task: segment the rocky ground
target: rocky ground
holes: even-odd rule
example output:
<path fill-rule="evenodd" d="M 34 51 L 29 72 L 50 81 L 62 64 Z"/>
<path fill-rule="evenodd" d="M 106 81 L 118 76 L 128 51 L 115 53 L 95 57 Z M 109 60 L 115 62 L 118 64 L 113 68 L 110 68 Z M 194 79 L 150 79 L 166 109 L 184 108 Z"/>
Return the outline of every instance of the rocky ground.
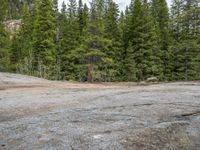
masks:
<path fill-rule="evenodd" d="M 102 84 L 84 84 L 68 82 L 52 82 L 45 80 L 26 76 L 0 73 L 0 149 L 17 150 L 38 150 L 42 149 L 51 150 L 180 150 L 200 150 L 200 82 L 188 82 L 166 83 L 150 85 L 138 85 L 134 83 Z"/>

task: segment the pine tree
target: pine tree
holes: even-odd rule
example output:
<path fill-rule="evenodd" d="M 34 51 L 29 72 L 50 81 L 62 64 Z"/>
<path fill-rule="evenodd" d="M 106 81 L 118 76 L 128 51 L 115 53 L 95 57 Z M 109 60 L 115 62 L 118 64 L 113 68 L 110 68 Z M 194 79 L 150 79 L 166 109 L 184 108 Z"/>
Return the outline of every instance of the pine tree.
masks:
<path fill-rule="evenodd" d="M 131 22 L 130 15 L 130 11 L 128 5 L 125 10 L 125 13 L 121 12 L 120 18 L 119 21 L 120 40 L 121 42 L 120 59 L 120 65 L 119 69 L 120 71 L 120 80 L 125 81 L 127 81 L 126 76 L 126 68 L 124 67 L 126 62 L 124 61 L 128 61 L 126 59 L 127 54 L 127 50 L 130 44 L 130 32 L 131 34 L 130 27 Z"/>
<path fill-rule="evenodd" d="M 174 80 L 183 79 L 183 75 L 180 74 L 180 73 L 183 68 L 183 66 L 181 66 L 185 63 L 183 63 L 184 57 L 181 52 L 180 54 L 179 51 L 180 46 L 179 42 L 181 41 L 181 31 L 182 25 L 181 20 L 182 16 L 181 15 L 183 10 L 184 4 L 184 0 L 174 0 L 171 9 L 171 18 L 173 38 L 173 44 L 172 48 L 174 53 L 174 59 L 176 63 L 174 63 Z"/>
<path fill-rule="evenodd" d="M 136 62 L 136 68 L 138 68 L 137 75 L 138 80 L 144 80 L 148 78 L 148 77 L 155 76 L 159 78 L 163 77 L 162 76 L 162 63 L 160 59 L 161 53 L 160 51 L 158 38 L 156 33 L 156 28 L 151 15 L 148 3 L 145 0 L 142 4 L 140 0 L 135 0 L 133 4 L 133 8 L 131 11 L 131 16 L 132 26 L 129 27 L 132 32 L 130 37 L 130 41 L 132 45 L 134 51 L 133 52 L 135 57 L 133 61 L 135 64 Z"/>
<path fill-rule="evenodd" d="M 81 44 L 81 39 L 79 22 L 80 24 L 79 16 L 77 12 L 76 1 L 71 0 L 68 6 L 68 10 L 66 10 L 66 6 L 64 3 L 63 5 L 60 18 L 60 45 L 61 47 L 60 56 L 62 64 L 61 65 L 62 79 L 71 80 L 82 80 L 81 77 L 80 72 L 82 72 L 80 68 L 80 60 L 81 60 L 79 56 L 78 51 L 79 44 Z M 85 17 L 81 16 L 83 20 L 81 21 L 85 21 Z M 83 11 L 82 9 L 83 12 L 82 12 L 84 16 L 84 9 Z M 82 30 L 83 33 L 85 26 Z"/>
<path fill-rule="evenodd" d="M 43 0 L 41 1 L 37 1 L 35 2 L 36 12 L 36 19 L 34 25 L 34 35 L 33 33 L 34 39 L 34 50 L 35 64 L 34 68 L 36 75 L 42 77 L 51 79 L 55 78 L 55 63 L 56 59 L 55 58 L 55 52 L 56 48 L 55 45 L 55 32 L 56 34 L 55 28 L 56 30 L 55 23 L 55 17 L 53 9 L 53 4 L 51 0 Z"/>
<path fill-rule="evenodd" d="M 120 72 L 121 72 L 120 68 L 121 62 L 121 51 L 120 53 L 121 48 L 121 44 L 120 33 L 118 25 L 119 17 L 119 12 L 118 5 L 112 0 L 107 0 L 105 3 L 104 24 L 104 35 L 107 39 L 111 40 L 112 44 L 109 48 L 109 51 L 107 51 L 107 55 L 111 57 L 114 62 L 112 68 L 113 76 L 112 80 L 114 81 L 119 80 L 120 76 Z"/>
<path fill-rule="evenodd" d="M 22 19 L 21 18 L 23 14 L 23 9 L 24 5 L 26 5 L 30 8 L 31 8 L 33 4 L 33 0 L 7 0 L 7 13 L 5 19 L 6 17 L 6 20 L 18 19 Z"/>
<path fill-rule="evenodd" d="M 169 14 L 167 5 L 166 0 L 152 0 L 152 13 L 156 21 L 156 22 L 158 25 L 159 32 L 161 40 L 161 49 L 163 50 L 167 50 L 169 46 L 170 42 L 170 29 L 169 22 L 170 24 L 169 18 Z"/>
<path fill-rule="evenodd" d="M 174 44 L 173 49 L 175 53 L 175 61 L 178 63 L 175 63 L 175 72 L 176 78 L 174 79 L 188 80 L 199 79 L 199 66 L 200 68 L 199 61 L 199 46 L 198 41 L 199 29 L 198 31 L 199 26 L 198 23 L 200 19 L 199 15 L 200 9 L 199 11 L 198 1 L 196 0 L 187 0 L 183 1 L 175 1 L 173 4 L 172 9 L 174 36 L 175 41 Z"/>
<path fill-rule="evenodd" d="M 61 63 L 60 53 L 61 49 L 60 42 L 60 33 L 61 35 L 60 31 L 61 33 L 60 28 L 60 19 L 59 21 L 60 17 L 59 9 L 58 6 L 59 8 L 58 4 L 58 0 L 53 0 L 53 7 L 55 19 L 56 32 L 55 41 L 55 50 L 56 48 L 55 57 L 56 57 L 55 72 L 56 72 L 55 77 L 56 80 L 60 80 L 62 79 L 61 70 L 61 65 L 62 61 Z"/>
<path fill-rule="evenodd" d="M 33 0 L 12 0 L 6 1 L 0 0 L 1 4 L 0 9 L 0 71 L 7 71 L 11 69 L 16 72 L 52 79 L 61 80 L 72 80 L 93 82 L 94 81 L 138 81 L 145 80 L 152 76 L 167 80 L 193 80 L 200 79 L 200 35 L 200 9 L 198 0 L 174 0 L 171 10 L 171 18 L 169 15 L 166 0 L 152 0 L 150 4 L 145 0 L 132 0 L 130 5 L 119 15 L 118 5 L 112 0 L 92 0 L 90 9 L 80 0 L 77 5 L 76 0 L 69 0 L 68 7 L 63 3 L 60 13 L 58 9 L 58 0 L 35 0 L 33 5 Z M 4 21 L 9 19 L 21 19 L 22 23 L 21 28 L 9 39 L 9 33 L 5 31 Z"/>
<path fill-rule="evenodd" d="M 85 20 L 84 15 L 84 10 L 82 0 L 79 0 L 78 7 L 78 21 L 80 36 L 82 36 L 84 28 L 85 28 L 85 22 L 84 18 Z"/>
<path fill-rule="evenodd" d="M 65 24 L 66 28 L 65 30 L 67 31 L 66 34 L 65 52 L 67 57 L 66 60 L 68 62 L 66 70 L 65 69 L 66 75 L 66 79 L 72 80 L 76 80 L 77 78 L 78 71 L 77 70 L 78 65 L 77 63 L 76 48 L 78 47 L 79 43 L 79 32 L 78 17 L 78 13 L 76 0 L 70 0 L 68 5 L 68 9 L 67 14 L 68 14 L 67 19 L 67 24 Z"/>
<path fill-rule="evenodd" d="M 166 0 L 152 0 L 151 9 L 152 9 L 152 13 L 157 25 L 158 33 L 161 45 L 162 54 L 162 58 L 161 58 L 164 64 L 164 79 L 168 80 L 172 80 L 173 76 L 172 71 L 173 73 L 173 54 L 171 50 L 170 52 L 169 46 L 170 48 L 171 38 L 172 40 L 171 36 L 169 14 L 167 5 Z"/>
<path fill-rule="evenodd" d="M 184 0 L 174 0 L 171 8 L 171 18 L 172 22 L 171 20 L 172 23 L 173 39 L 178 42 L 181 40 L 181 23 L 182 25 L 181 21 L 182 15 L 181 17 L 183 10 L 184 4 Z"/>
<path fill-rule="evenodd" d="M 113 61 L 107 54 L 109 50 L 108 48 L 111 43 L 110 39 L 105 38 L 103 33 L 104 29 L 103 22 L 103 15 L 102 17 L 103 12 L 102 5 L 100 5 L 102 1 L 94 0 L 93 0 L 91 4 L 91 12 L 87 30 L 86 31 L 86 35 L 85 39 L 83 43 L 78 50 L 82 50 L 83 56 L 84 54 L 84 63 L 87 68 L 86 69 L 87 74 L 86 77 L 88 82 L 99 81 L 110 81 L 112 77 L 111 77 L 113 73 L 111 68 Z"/>
<path fill-rule="evenodd" d="M 87 5 L 85 4 L 84 3 L 83 12 L 83 27 L 85 28 L 83 28 L 85 31 L 88 25 L 89 17 L 89 9 Z"/>
<path fill-rule="evenodd" d="M 199 26 L 200 20 L 200 9 L 198 0 L 186 0 L 186 2 L 183 10 L 182 21 L 182 27 L 183 27 L 181 36 L 182 36 L 181 40 L 182 38 L 183 47 L 182 45 L 183 52 L 185 56 L 185 70 L 184 68 L 185 76 L 185 80 L 189 80 L 198 79 L 200 78 L 199 74 L 200 74 L 199 68 L 200 66 L 199 60 L 200 62 L 199 55 L 200 49 L 200 45 L 197 43 L 198 37 L 200 34 L 199 30 L 200 24 Z"/>
<path fill-rule="evenodd" d="M 8 71 L 10 67 L 10 59 L 9 42 L 9 37 L 8 32 L 5 31 L 5 27 L 3 22 L 5 19 L 6 10 L 6 6 L 7 4 L 5 0 L 0 0 L 0 5 L 1 3 L 0 8 L 0 71 Z"/>
<path fill-rule="evenodd" d="M 128 49 L 127 47 L 126 56 L 125 62 L 123 67 L 125 68 L 125 74 L 126 76 L 125 81 L 129 81 L 129 82 L 133 81 L 137 81 L 137 76 L 136 78 L 137 72 L 138 67 L 137 69 L 136 66 L 134 53 L 134 49 L 131 44 L 130 42 Z"/>
<path fill-rule="evenodd" d="M 81 43 L 82 39 L 83 37 L 84 39 L 84 33 L 87 27 L 89 18 L 89 10 L 86 4 L 83 5 L 82 0 L 79 0 L 78 11 L 78 20 L 77 18 L 78 22 L 79 36 L 79 43 Z"/>
<path fill-rule="evenodd" d="M 108 4 L 105 14 L 105 31 L 104 31 L 107 35 L 106 34 L 107 38 L 113 39 L 115 39 L 119 38 L 118 22 L 119 12 L 119 10 L 117 4 L 115 3 L 111 0 L 109 0 L 108 3 Z"/>
<path fill-rule="evenodd" d="M 70 17 L 71 21 L 74 21 L 76 19 L 77 13 L 77 5 L 76 0 L 69 0 L 68 9 L 69 19 Z"/>
<path fill-rule="evenodd" d="M 58 4 L 58 0 L 53 0 L 53 8 L 55 17 L 56 27 L 56 40 L 55 38 L 56 42 L 56 45 L 58 45 L 58 43 L 59 41 L 58 42 L 59 38 L 58 40 L 59 36 L 59 27 L 58 29 L 59 19 L 58 21 L 59 17 L 59 11 Z"/>
<path fill-rule="evenodd" d="M 60 70 L 61 76 L 60 74 L 60 79 L 67 79 L 66 77 L 68 65 L 69 65 L 69 61 L 67 57 L 69 51 L 68 46 L 68 36 L 69 38 L 68 32 L 69 28 L 68 24 L 67 15 L 66 5 L 64 2 L 62 3 L 61 14 L 59 16 L 59 45 L 58 45 L 59 47 L 58 56 L 57 56 L 60 61 Z"/>
<path fill-rule="evenodd" d="M 32 75 L 33 71 L 33 49 L 32 44 L 33 26 L 33 19 L 30 13 L 30 11 L 28 7 L 28 5 L 24 5 L 22 19 L 22 25 L 20 29 L 14 36 L 12 40 L 12 63 L 16 64 L 15 65 L 15 69 L 17 72 L 27 74 Z"/>

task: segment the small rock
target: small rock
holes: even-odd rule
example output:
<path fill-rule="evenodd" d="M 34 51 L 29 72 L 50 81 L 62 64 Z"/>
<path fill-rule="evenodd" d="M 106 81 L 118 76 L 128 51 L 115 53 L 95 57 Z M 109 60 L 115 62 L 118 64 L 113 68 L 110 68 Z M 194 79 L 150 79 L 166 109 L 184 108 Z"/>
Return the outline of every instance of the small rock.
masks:
<path fill-rule="evenodd" d="M 148 77 L 146 81 L 149 82 L 158 82 L 159 81 L 157 77 L 150 77 L 149 79 Z"/>
<path fill-rule="evenodd" d="M 102 138 L 102 135 L 94 135 L 93 137 L 94 139 L 98 139 Z"/>

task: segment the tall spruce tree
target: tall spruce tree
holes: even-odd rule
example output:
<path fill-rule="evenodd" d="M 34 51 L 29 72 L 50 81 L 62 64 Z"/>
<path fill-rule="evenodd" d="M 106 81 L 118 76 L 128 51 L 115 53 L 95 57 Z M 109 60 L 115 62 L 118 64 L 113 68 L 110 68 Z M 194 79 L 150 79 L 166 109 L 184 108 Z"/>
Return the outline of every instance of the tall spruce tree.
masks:
<path fill-rule="evenodd" d="M 131 13 L 131 21 L 132 23 L 130 27 L 131 32 L 130 41 L 132 45 L 133 51 L 132 55 L 134 55 L 135 56 L 131 58 L 134 58 L 133 63 L 136 63 L 137 73 L 137 79 L 140 80 L 146 80 L 148 77 L 155 76 L 159 78 L 162 78 L 162 63 L 160 59 L 161 55 L 157 33 L 155 24 L 154 24 L 152 16 L 150 12 L 149 4 L 145 1 L 142 4 L 141 0 L 135 0 L 132 7 Z"/>
<path fill-rule="evenodd" d="M 4 23 L 3 23 L 5 19 L 6 11 L 7 2 L 4 0 L 0 0 L 0 5 L 1 3 L 0 8 L 0 71 L 8 71 L 10 67 L 10 58 L 9 41 L 9 35 L 7 31 L 5 29 Z"/>
<path fill-rule="evenodd" d="M 161 49 L 164 50 L 168 50 L 170 43 L 170 38 L 171 40 L 170 33 L 170 28 L 169 24 L 170 26 L 169 14 L 167 5 L 166 0 L 152 0 L 152 5 L 151 5 L 153 17 L 155 18 L 156 23 L 158 26 L 159 34 L 161 35 L 159 35 L 161 39 Z"/>
<path fill-rule="evenodd" d="M 103 33 L 104 29 L 102 12 L 103 10 L 102 1 L 98 0 L 93 0 L 91 4 L 91 11 L 89 20 L 89 24 L 86 33 L 86 37 L 84 42 L 80 47 L 84 54 L 84 63 L 87 68 L 86 73 L 87 73 L 86 77 L 88 82 L 99 81 L 107 81 L 111 80 L 112 72 L 112 70 L 110 70 L 110 66 L 113 62 L 113 61 L 107 54 L 109 45 L 111 45 L 111 41 L 109 39 L 105 38 Z"/>
<path fill-rule="evenodd" d="M 55 62 L 56 64 L 55 53 L 56 49 L 55 42 L 55 36 L 56 31 L 55 22 L 55 17 L 53 9 L 53 5 L 52 0 L 44 0 L 40 1 L 36 1 L 35 3 L 36 11 L 36 19 L 34 25 L 34 32 L 33 36 L 34 44 L 34 59 L 35 61 L 34 68 L 36 75 L 45 78 L 54 79 L 55 77 Z"/>
<path fill-rule="evenodd" d="M 67 41 L 66 45 L 67 59 L 69 63 L 67 66 L 66 71 L 66 77 L 71 80 L 77 80 L 77 76 L 79 71 L 78 70 L 79 66 L 77 61 L 78 55 L 77 57 L 76 53 L 77 55 L 76 50 L 79 44 L 79 32 L 78 15 L 78 9 L 76 0 L 70 0 L 68 6 L 68 18 L 67 16 L 68 25 L 66 23 L 66 26 L 68 26 L 67 32 Z"/>
<path fill-rule="evenodd" d="M 175 0 L 172 6 L 172 21 L 173 19 L 172 25 L 174 32 L 173 31 L 174 40 L 174 44 L 173 48 L 175 55 L 175 79 L 184 80 L 188 80 L 199 79 L 199 69 L 200 65 L 199 50 L 198 38 L 199 32 L 199 25 L 198 23 L 200 19 L 199 14 L 200 10 L 199 8 L 199 4 L 197 0 Z"/>
<path fill-rule="evenodd" d="M 53 0 L 53 7 L 55 18 L 56 33 L 55 40 L 56 51 L 55 56 L 56 54 L 56 58 L 55 73 L 56 71 L 55 78 L 56 80 L 60 80 L 62 78 L 61 71 L 61 65 L 62 61 L 61 63 L 60 53 L 61 49 L 60 51 L 61 47 L 60 46 L 60 33 L 61 35 L 59 26 L 60 22 L 59 24 L 60 15 L 59 11 L 58 0 Z"/>
<path fill-rule="evenodd" d="M 174 0 L 171 7 L 171 14 L 172 30 L 173 40 L 179 42 L 181 39 L 180 40 L 181 36 L 181 23 L 182 25 L 181 21 L 182 15 L 181 17 L 183 10 L 184 4 L 184 0 Z"/>
<path fill-rule="evenodd" d="M 84 18 L 85 20 L 84 15 L 84 9 L 82 0 L 79 0 L 78 7 L 78 19 L 79 33 L 81 37 L 83 33 L 83 29 L 84 30 L 86 23 L 85 25 L 85 21 Z"/>
<path fill-rule="evenodd" d="M 119 69 L 120 73 L 120 80 L 123 81 L 127 81 L 126 77 L 126 73 L 127 71 L 126 67 L 123 67 L 127 64 L 125 63 L 128 62 L 126 56 L 127 58 L 127 50 L 130 44 L 130 33 L 131 33 L 130 29 L 131 21 L 130 21 L 131 19 L 130 10 L 128 6 L 127 6 L 124 13 L 122 11 L 121 13 L 119 21 L 120 40 L 121 42 L 120 59 L 120 65 Z"/>
<path fill-rule="evenodd" d="M 80 72 L 82 72 L 80 68 L 80 63 L 79 63 L 81 59 L 80 59 L 77 47 L 81 44 L 81 35 L 85 27 L 83 26 L 81 26 L 82 28 L 80 33 L 80 22 L 79 17 L 82 17 L 83 20 L 80 21 L 85 23 L 84 12 L 85 14 L 84 9 L 81 15 L 78 13 L 76 1 L 71 0 L 69 4 L 68 3 L 68 8 L 66 11 L 66 6 L 64 3 L 61 11 L 60 24 L 60 34 L 61 32 L 60 40 L 61 52 L 60 57 L 61 55 L 61 60 L 62 64 L 61 65 L 62 79 L 71 80 L 82 80 L 81 77 Z"/>
<path fill-rule="evenodd" d="M 169 49 L 172 38 L 171 37 L 170 21 L 168 9 L 167 5 L 166 0 L 152 0 L 151 9 L 152 9 L 152 13 L 157 25 L 158 33 L 160 41 L 162 53 L 162 57 L 161 58 L 164 64 L 163 65 L 164 76 L 163 76 L 165 80 L 172 80 L 173 78 L 173 54 L 171 50 Z"/>
<path fill-rule="evenodd" d="M 59 47 L 58 56 L 57 56 L 59 59 L 61 63 L 60 66 L 61 75 L 60 78 L 63 79 L 69 79 L 66 77 L 68 73 L 67 74 L 69 63 L 69 61 L 67 57 L 69 51 L 68 44 L 68 40 L 69 36 L 68 34 L 69 26 L 67 16 L 67 10 L 66 5 L 64 2 L 62 3 L 61 14 L 59 16 Z"/>
<path fill-rule="evenodd" d="M 22 20 L 22 24 L 19 30 L 14 36 L 12 40 L 12 63 L 14 63 L 13 69 L 20 73 L 31 75 L 32 75 L 33 71 L 33 49 L 32 45 L 33 25 L 33 19 L 27 4 L 25 4 L 23 8 Z"/>
<path fill-rule="evenodd" d="M 7 13 L 5 18 L 7 19 L 5 20 L 20 19 L 21 19 L 21 18 L 23 14 L 23 9 L 24 5 L 26 5 L 30 8 L 32 7 L 34 0 L 4 0 L 7 1 Z"/>
<path fill-rule="evenodd" d="M 112 68 L 113 77 L 112 79 L 113 81 L 118 80 L 119 80 L 120 75 L 121 55 L 121 51 L 120 53 L 121 48 L 121 44 L 120 33 L 118 25 L 119 21 L 119 9 L 117 4 L 112 0 L 107 0 L 105 3 L 104 25 L 104 32 L 105 38 L 111 40 L 112 44 L 109 48 L 109 51 L 107 51 L 107 55 L 112 57 L 113 63 L 114 64 L 110 64 L 110 69 Z"/>
<path fill-rule="evenodd" d="M 130 42 L 129 46 L 126 51 L 126 58 L 123 66 L 125 70 L 125 74 L 126 78 L 125 76 L 124 80 L 129 82 L 133 81 L 137 81 L 137 70 L 140 69 L 136 67 L 135 59 L 134 50 L 133 46 L 132 46 Z"/>

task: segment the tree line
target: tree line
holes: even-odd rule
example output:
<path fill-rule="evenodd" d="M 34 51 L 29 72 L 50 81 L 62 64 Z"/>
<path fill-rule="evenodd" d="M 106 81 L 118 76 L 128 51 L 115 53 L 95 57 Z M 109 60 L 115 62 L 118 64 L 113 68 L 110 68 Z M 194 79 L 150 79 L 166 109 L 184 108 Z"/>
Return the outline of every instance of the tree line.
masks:
<path fill-rule="evenodd" d="M 92 82 L 97 81 L 101 82 L 120 81 L 142 81 L 152 77 L 157 77 L 160 81 L 185 80 L 200 80 L 200 2 L 197 0 L 174 0 L 169 11 L 165 0 L 132 0 L 130 5 L 126 7 L 125 11 L 120 12 L 117 4 L 112 0 L 92 0 L 89 7 L 81 1 L 69 0 L 68 4 L 63 3 L 59 12 L 57 0 L 26 0 L 22 1 L 4 0 L 0 0 L 1 4 L 0 9 L 0 71 L 8 71 L 31 75 L 54 80 L 66 80 L 85 81 Z M 11 36 L 9 32 L 5 30 L 4 21 L 11 19 L 22 19 L 21 29 Z"/>

